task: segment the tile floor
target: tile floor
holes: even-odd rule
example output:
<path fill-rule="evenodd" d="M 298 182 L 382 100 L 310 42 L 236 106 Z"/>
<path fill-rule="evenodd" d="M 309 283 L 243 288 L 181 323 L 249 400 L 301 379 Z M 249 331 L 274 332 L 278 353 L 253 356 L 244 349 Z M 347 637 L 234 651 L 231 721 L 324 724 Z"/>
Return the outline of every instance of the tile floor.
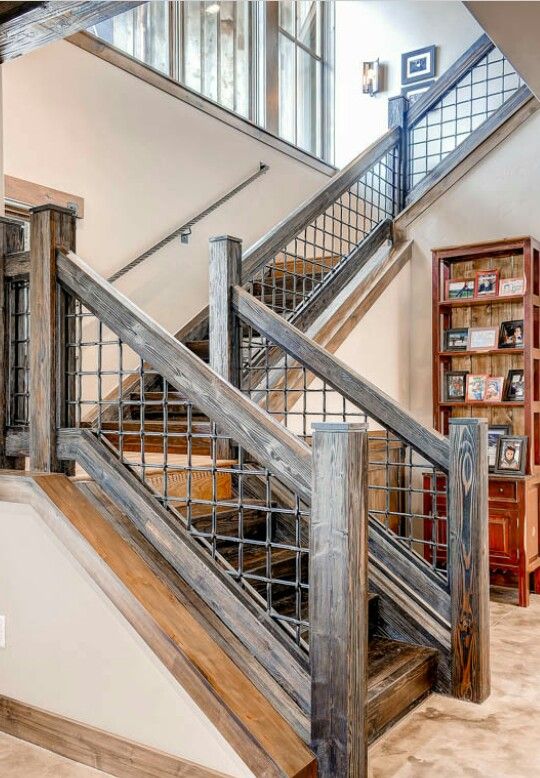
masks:
<path fill-rule="evenodd" d="M 370 749 L 370 778 L 498 778 L 529 778 L 540 775 L 540 596 L 533 596 L 530 608 L 524 609 L 504 601 L 498 596 L 491 604 L 491 631 L 492 695 L 480 706 L 461 702 L 438 695 L 432 695 Z"/>
<path fill-rule="evenodd" d="M 100 771 L 77 763 L 29 743 L 20 740 L 0 732 L 0 777 L 5 778 L 105 778 L 109 775 Z"/>

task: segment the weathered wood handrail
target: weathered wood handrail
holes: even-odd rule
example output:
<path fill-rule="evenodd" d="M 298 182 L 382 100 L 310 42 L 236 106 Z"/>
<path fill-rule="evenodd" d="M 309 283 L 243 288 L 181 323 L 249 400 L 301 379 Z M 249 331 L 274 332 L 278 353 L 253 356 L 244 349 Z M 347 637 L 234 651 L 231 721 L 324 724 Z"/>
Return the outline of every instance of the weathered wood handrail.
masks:
<path fill-rule="evenodd" d="M 311 496 L 311 451 L 305 444 L 200 360 L 193 353 L 100 276 L 72 251 L 67 254 L 57 252 L 58 280 L 129 346 L 155 369 L 173 386 L 180 391 L 222 429 L 308 503 Z"/>
<path fill-rule="evenodd" d="M 491 51 L 495 46 L 487 34 L 483 34 L 441 75 L 428 91 L 423 94 L 411 107 L 408 112 L 408 123 L 409 127 L 418 122 L 444 95 L 450 89 L 473 67 Z"/>
<path fill-rule="evenodd" d="M 325 381 L 343 396 L 400 438 L 429 461 L 447 473 L 449 462 L 449 441 L 437 432 L 424 426 L 384 392 L 361 376 L 334 355 L 330 354 L 295 327 L 240 287 L 236 286 L 233 292 L 233 304 L 241 320 L 245 321 Z"/>
<path fill-rule="evenodd" d="M 366 172 L 387 152 L 399 141 L 400 135 L 399 127 L 389 130 L 338 173 L 323 187 L 279 223 L 245 253 L 242 268 L 242 275 L 245 280 L 252 278 L 257 272 L 307 225 L 334 203 L 361 175 Z"/>

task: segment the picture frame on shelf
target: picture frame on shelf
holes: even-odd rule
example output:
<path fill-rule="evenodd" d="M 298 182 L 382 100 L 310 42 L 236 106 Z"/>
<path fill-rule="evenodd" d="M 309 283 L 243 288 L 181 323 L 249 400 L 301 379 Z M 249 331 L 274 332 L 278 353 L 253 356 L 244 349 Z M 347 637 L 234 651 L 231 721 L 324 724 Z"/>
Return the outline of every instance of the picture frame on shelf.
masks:
<path fill-rule="evenodd" d="M 490 472 L 493 472 L 496 466 L 498 445 L 500 437 L 505 436 L 509 436 L 511 433 L 511 425 L 490 425 L 488 428 L 488 468 Z"/>
<path fill-rule="evenodd" d="M 510 348 L 522 348 L 524 344 L 523 333 L 524 335 L 524 323 L 523 319 L 502 322 L 500 326 L 499 339 L 498 347 L 501 349 Z"/>
<path fill-rule="evenodd" d="M 473 299 L 475 290 L 475 279 L 447 279 L 445 287 L 445 298 L 447 301 L 456 300 Z"/>
<path fill-rule="evenodd" d="M 475 298 L 479 299 L 487 297 L 496 297 L 498 292 L 499 278 L 499 271 L 495 269 L 491 270 L 480 270 L 476 272 L 475 281 Z"/>
<path fill-rule="evenodd" d="M 496 463 L 494 471 L 496 474 L 513 475 L 523 475 L 526 473 L 527 461 L 527 448 L 528 440 L 527 436 L 501 436 L 499 439 L 497 452 Z"/>
<path fill-rule="evenodd" d="M 487 379 L 485 393 L 484 402 L 489 403 L 499 403 L 502 401 L 505 384 L 505 380 L 504 376 L 489 376 Z"/>
<path fill-rule="evenodd" d="M 462 402 L 465 400 L 467 379 L 468 371 L 449 371 L 444 374 L 443 393 L 444 401 L 449 402 Z"/>
<path fill-rule="evenodd" d="M 523 295 L 526 290 L 526 279 L 523 277 L 519 277 L 515 278 L 499 278 L 499 291 L 498 293 L 499 297 L 516 296 Z"/>
<path fill-rule="evenodd" d="M 406 85 L 411 84 L 428 79 L 434 78 L 436 74 L 436 46 L 432 45 L 401 54 L 401 79 L 402 85 Z"/>
<path fill-rule="evenodd" d="M 444 331 L 443 340 L 443 346 L 445 351 L 454 351 L 458 352 L 467 350 L 468 340 L 468 328 L 453 328 Z"/>
<path fill-rule="evenodd" d="M 469 328 L 468 337 L 467 350 L 472 351 L 487 351 L 496 349 L 498 344 L 499 332 L 497 327 L 476 327 L 472 328 Z"/>
<path fill-rule="evenodd" d="M 466 384 L 466 402 L 471 403 L 484 402 L 486 394 L 486 387 L 489 376 L 485 374 L 468 374 Z"/>
<path fill-rule="evenodd" d="M 504 394 L 504 400 L 508 402 L 523 402 L 525 397 L 525 386 L 524 369 L 512 369 L 509 370 L 506 382 Z"/>

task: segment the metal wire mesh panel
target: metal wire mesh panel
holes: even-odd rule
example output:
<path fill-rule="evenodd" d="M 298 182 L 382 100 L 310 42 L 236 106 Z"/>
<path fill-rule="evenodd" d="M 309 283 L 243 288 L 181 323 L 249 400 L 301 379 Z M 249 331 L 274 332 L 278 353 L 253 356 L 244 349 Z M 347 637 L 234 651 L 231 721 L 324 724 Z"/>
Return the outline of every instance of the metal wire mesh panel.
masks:
<path fill-rule="evenodd" d="M 425 459 L 398 437 L 375 422 L 359 407 L 353 404 L 298 362 L 251 327 L 243 323 L 242 328 L 239 386 L 251 398 L 296 434 L 311 442 L 312 423 L 328 421 L 368 422 L 369 428 L 369 465 L 368 480 L 370 517 L 378 522 L 378 529 L 389 533 L 442 578 L 446 579 L 447 544 L 446 521 L 446 479 L 443 473 L 438 473 L 430 462 Z"/>
<path fill-rule="evenodd" d="M 7 426 L 26 426 L 29 422 L 29 327 L 30 321 L 29 298 L 29 278 L 13 278 L 7 282 L 6 297 L 7 312 L 8 344 L 9 352 L 8 363 L 9 367 L 7 409 Z"/>
<path fill-rule="evenodd" d="M 79 301 L 67 315 L 66 374 L 68 415 L 75 425 L 90 428 L 104 442 L 115 450 L 120 460 L 147 485 L 157 500 L 170 511 L 172 523 L 186 528 L 223 570 L 252 596 L 263 610 L 281 625 L 298 645 L 308 648 L 308 587 L 309 513 L 306 505 L 253 457 L 220 429 L 91 314 Z"/>
<path fill-rule="evenodd" d="M 494 48 L 480 61 L 434 106 L 408 130 L 408 176 L 407 187 L 409 191 L 415 186 L 449 154 L 465 140 L 516 92 L 523 82 L 510 64 L 498 49 Z"/>
<path fill-rule="evenodd" d="M 290 318 L 300 313 L 310 298 L 334 275 L 354 249 L 382 222 L 395 216 L 398 210 L 400 188 L 399 175 L 399 150 L 397 144 L 385 154 L 328 208 L 302 230 L 285 246 L 246 284 L 246 288 L 255 296 L 281 315 Z"/>

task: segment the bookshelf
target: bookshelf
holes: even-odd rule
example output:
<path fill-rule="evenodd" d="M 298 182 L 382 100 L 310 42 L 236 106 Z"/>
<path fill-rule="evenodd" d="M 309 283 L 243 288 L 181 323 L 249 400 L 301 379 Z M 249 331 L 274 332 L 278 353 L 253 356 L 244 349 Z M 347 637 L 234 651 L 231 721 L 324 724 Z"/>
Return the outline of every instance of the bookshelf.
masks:
<path fill-rule="evenodd" d="M 433 249 L 433 419 L 435 428 L 448 435 L 450 419 L 457 417 L 484 417 L 491 428 L 509 427 L 509 435 L 526 438 L 526 456 L 522 457 L 523 472 L 489 472 L 489 539 L 492 582 L 518 587 L 520 605 L 528 605 L 531 582 L 535 591 L 540 592 L 539 506 L 540 492 L 540 244 L 530 236 L 493 242 Z M 519 371 L 520 393 L 507 395 L 509 371 Z M 499 288 L 509 291 L 513 286 L 508 279 L 525 279 L 524 290 L 499 296 Z M 460 349 L 448 348 L 448 330 L 458 331 Z M 490 401 L 481 393 L 487 386 L 493 391 Z M 471 337 L 487 346 L 481 349 L 470 343 Z M 467 330 L 467 345 L 464 340 L 461 330 Z M 448 374 L 455 374 L 454 383 Z"/>

